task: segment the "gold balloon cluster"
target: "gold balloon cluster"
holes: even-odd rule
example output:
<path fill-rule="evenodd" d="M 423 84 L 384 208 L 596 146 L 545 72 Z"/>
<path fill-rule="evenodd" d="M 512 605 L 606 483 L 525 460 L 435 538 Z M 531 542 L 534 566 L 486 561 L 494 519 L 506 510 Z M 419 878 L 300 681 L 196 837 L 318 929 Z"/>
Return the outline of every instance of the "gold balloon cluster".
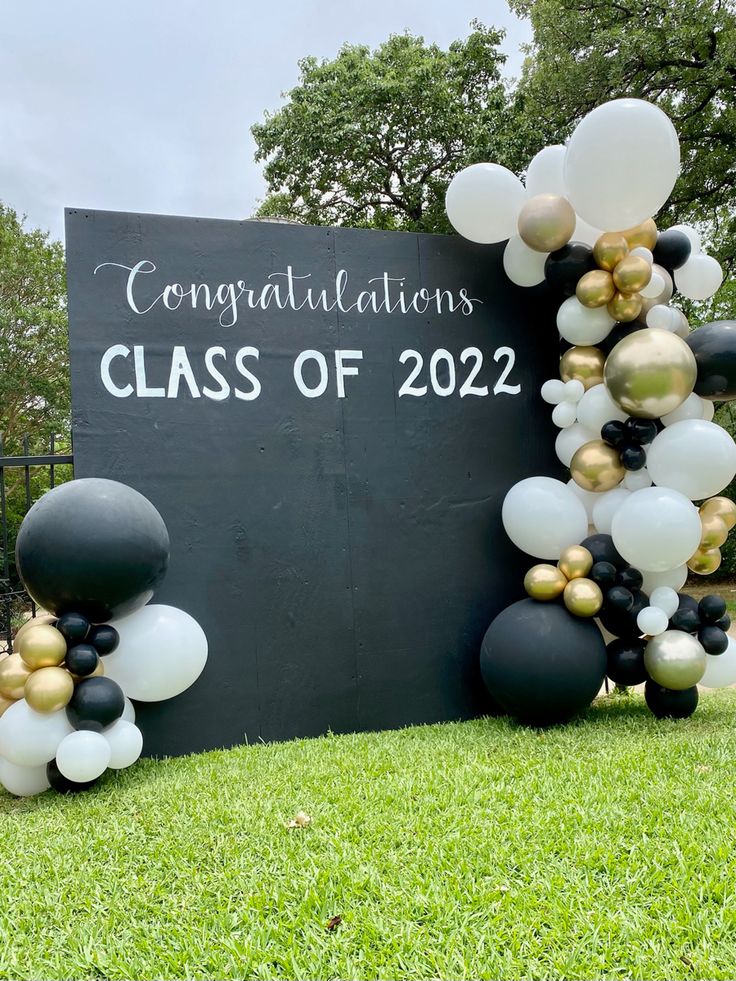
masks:
<path fill-rule="evenodd" d="M 657 238 L 657 228 L 652 218 L 635 227 L 621 232 L 605 232 L 597 240 L 593 248 L 593 258 L 598 268 L 585 273 L 577 283 L 576 296 L 582 305 L 589 308 L 607 307 L 609 315 L 619 322 L 635 321 L 641 312 L 643 300 L 639 292 L 650 283 L 652 272 L 651 264 L 642 256 L 629 254 L 637 247 L 654 248 Z"/>
<path fill-rule="evenodd" d="M 709 499 L 702 504 L 699 510 L 702 532 L 700 546 L 687 563 L 689 570 L 697 575 L 710 575 L 719 568 L 722 558 L 720 548 L 725 542 L 729 532 L 736 524 L 736 504 L 728 498 L 718 496 Z"/>
<path fill-rule="evenodd" d="M 26 621 L 15 636 L 15 652 L 0 659 L 0 716 L 16 701 L 25 698 L 30 707 L 41 713 L 55 712 L 65 707 L 73 695 L 75 682 L 83 680 L 69 671 L 64 663 L 67 651 L 67 643 L 61 632 L 54 626 L 57 618 L 47 615 Z M 105 674 L 101 658 L 96 668 L 87 678 Z"/>
<path fill-rule="evenodd" d="M 557 566 L 545 563 L 538 564 L 529 569 L 524 578 L 524 588 L 530 597 L 539 601 L 551 601 L 562 595 L 564 604 L 570 613 L 582 617 L 591 617 L 600 611 L 603 601 L 603 596 L 599 586 L 587 577 L 593 565 L 593 557 L 589 550 L 582 546 L 574 545 L 567 548 L 562 552 Z"/>

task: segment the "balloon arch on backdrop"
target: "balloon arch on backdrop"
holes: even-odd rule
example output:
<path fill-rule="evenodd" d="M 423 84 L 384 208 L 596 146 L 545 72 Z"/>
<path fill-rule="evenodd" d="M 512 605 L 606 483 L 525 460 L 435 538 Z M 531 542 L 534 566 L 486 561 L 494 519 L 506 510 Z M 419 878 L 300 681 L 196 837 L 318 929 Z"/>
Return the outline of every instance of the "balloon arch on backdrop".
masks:
<path fill-rule="evenodd" d="M 563 722 L 592 702 L 606 677 L 623 687 L 645 683 L 646 702 L 657 717 L 691 716 L 698 703 L 698 684 L 713 688 L 736 684 L 736 643 L 726 634 L 730 624 L 723 598 L 714 594 L 697 601 L 682 591 L 689 572 L 705 576 L 719 568 L 720 548 L 736 521 L 736 504 L 718 495 L 736 475 L 736 443 L 713 419 L 715 402 L 736 399 L 736 321 L 714 322 L 692 332 L 683 313 L 671 303 L 675 291 L 694 302 L 710 298 L 724 278 L 719 263 L 702 251 L 698 230 L 682 224 L 659 232 L 653 218 L 670 194 L 680 171 L 679 139 L 670 120 L 658 107 L 638 99 L 620 99 L 597 107 L 580 122 L 565 146 L 547 146 L 529 163 L 525 187 L 515 174 L 494 163 L 475 164 L 456 174 L 445 196 L 448 217 L 459 234 L 483 245 L 507 241 L 502 262 L 509 280 L 523 288 L 545 283 L 561 300 L 555 321 L 564 347 L 557 376 L 545 382 L 540 392 L 559 431 L 555 449 L 572 476 L 568 483 L 542 475 L 525 479 L 510 488 L 503 503 L 502 520 L 509 538 L 522 551 L 543 562 L 530 567 L 523 582 L 529 597 L 504 609 L 488 628 L 481 649 L 481 670 L 488 690 L 501 709 L 531 725 Z"/>

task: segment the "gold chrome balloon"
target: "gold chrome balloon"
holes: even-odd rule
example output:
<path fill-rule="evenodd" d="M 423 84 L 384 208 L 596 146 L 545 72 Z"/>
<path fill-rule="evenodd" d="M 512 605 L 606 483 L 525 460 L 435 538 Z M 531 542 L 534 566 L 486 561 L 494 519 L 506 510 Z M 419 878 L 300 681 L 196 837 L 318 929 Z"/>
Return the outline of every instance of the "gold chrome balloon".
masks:
<path fill-rule="evenodd" d="M 607 305 L 608 314 L 617 321 L 625 323 L 636 320 L 639 315 L 642 303 L 642 299 L 638 293 L 628 294 L 616 291 L 613 297 Z"/>
<path fill-rule="evenodd" d="M 657 241 L 657 227 L 652 217 L 638 225 L 621 232 L 628 244 L 630 250 L 638 247 L 644 247 L 653 251 Z"/>
<path fill-rule="evenodd" d="M 702 533 L 700 545 L 700 550 L 706 550 L 718 548 L 726 542 L 729 530 L 728 526 L 723 518 L 717 514 L 700 514 L 701 520 Z"/>
<path fill-rule="evenodd" d="M 4 696 L 0 696 L 0 718 L 10 706 L 14 704 L 16 700 L 7 698 Z"/>
<path fill-rule="evenodd" d="M 595 439 L 584 444 L 574 453 L 570 466 L 571 475 L 576 484 L 586 490 L 593 492 L 603 492 L 618 486 L 625 475 L 625 470 L 620 460 L 619 451 L 610 446 L 600 439 Z"/>
<path fill-rule="evenodd" d="M 705 651 L 695 636 L 680 630 L 667 630 L 653 637 L 648 641 L 644 654 L 644 663 L 647 673 L 657 684 L 672 690 L 683 690 L 697 684 L 703 676 L 706 666 L 706 655 Z"/>
<path fill-rule="evenodd" d="M 26 620 L 18 630 L 14 639 L 14 645 L 16 648 L 20 639 L 26 633 L 35 626 L 44 624 L 55 625 L 57 617 L 49 614 L 45 614 Z"/>
<path fill-rule="evenodd" d="M 613 272 L 614 268 L 625 258 L 629 250 L 628 244 L 622 233 L 616 232 L 606 232 L 599 237 L 593 247 L 593 256 L 597 266 L 609 272 Z"/>
<path fill-rule="evenodd" d="M 48 624 L 40 624 L 29 629 L 21 638 L 17 646 L 17 651 L 32 671 L 43 667 L 57 666 L 63 661 L 66 654 L 67 645 L 64 637 L 56 628 Z"/>
<path fill-rule="evenodd" d="M 24 662 L 19 653 L 15 652 L 13 654 L 0 660 L 0 694 L 6 698 L 16 700 L 22 698 L 26 681 L 32 672 L 28 665 Z"/>
<path fill-rule="evenodd" d="M 589 550 L 583 546 L 576 545 L 566 547 L 562 552 L 558 564 L 558 568 L 568 580 L 586 577 L 590 571 L 593 565 L 593 557 Z"/>
<path fill-rule="evenodd" d="M 616 344 L 606 359 L 604 370 L 604 381 L 610 396 L 622 410 L 631 415 L 643 418 L 656 419 L 674 411 L 691 394 L 696 380 L 697 370 L 695 358 L 691 350 L 683 340 L 671 332 L 656 328 L 647 328 L 634 331 Z"/>
<path fill-rule="evenodd" d="M 603 599 L 600 587 L 590 579 L 584 578 L 575 578 L 568 583 L 564 590 L 563 599 L 565 605 L 569 612 L 580 617 L 591 617 L 596 615 L 602 607 Z"/>
<path fill-rule="evenodd" d="M 543 193 L 530 198 L 521 209 L 518 220 L 518 230 L 520 236 L 527 246 L 539 252 L 551 252 L 563 247 L 572 237 L 576 223 L 576 215 L 572 206 L 566 198 L 550 193 Z"/>
<path fill-rule="evenodd" d="M 719 548 L 713 548 L 711 549 L 698 549 L 694 554 L 687 562 L 687 566 L 690 571 L 696 574 L 705 576 L 714 573 L 719 567 L 722 560 L 722 556 Z"/>
<path fill-rule="evenodd" d="M 562 356 L 560 362 L 560 376 L 563 381 L 578 380 L 583 384 L 585 390 L 603 382 L 603 370 L 605 362 L 605 356 L 599 348 L 590 346 L 574 346 L 566 351 Z"/>
<path fill-rule="evenodd" d="M 528 595 L 535 600 L 542 601 L 552 600 L 561 595 L 567 584 L 566 578 L 558 568 L 550 564 L 538 564 L 529 569 L 524 578 L 524 587 Z"/>
<path fill-rule="evenodd" d="M 36 711 L 43 713 L 55 712 L 65 707 L 72 697 L 74 690 L 74 683 L 69 672 L 60 667 L 43 667 L 33 672 L 25 683 L 24 695 L 28 705 Z"/>
<path fill-rule="evenodd" d="M 712 515 L 716 515 L 722 518 L 726 524 L 727 527 L 730 531 L 736 524 L 736 503 L 723 496 L 716 496 L 705 501 L 699 509 L 701 518 Z"/>
<path fill-rule="evenodd" d="M 585 273 L 578 281 L 576 288 L 576 295 L 580 303 L 587 308 L 597 308 L 605 305 L 614 297 L 615 289 L 611 273 L 598 269 Z"/>
<path fill-rule="evenodd" d="M 616 266 L 612 274 L 614 282 L 618 290 L 626 294 L 637 293 L 649 283 L 652 274 L 651 265 L 640 255 L 629 255 L 623 259 Z"/>

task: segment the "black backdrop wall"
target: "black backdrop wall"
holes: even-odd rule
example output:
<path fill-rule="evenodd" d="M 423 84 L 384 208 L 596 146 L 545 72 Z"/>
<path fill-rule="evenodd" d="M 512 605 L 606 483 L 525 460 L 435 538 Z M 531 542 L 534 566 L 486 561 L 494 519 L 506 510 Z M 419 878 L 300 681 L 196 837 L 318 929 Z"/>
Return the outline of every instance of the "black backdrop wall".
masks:
<path fill-rule="evenodd" d="M 520 596 L 527 562 L 506 540 L 499 514 L 508 486 L 526 475 L 555 472 L 554 433 L 538 387 L 552 372 L 558 345 L 552 307 L 542 288 L 524 291 L 510 284 L 502 271 L 502 247 L 480 247 L 456 237 L 68 210 L 67 236 L 75 475 L 112 477 L 138 488 L 160 509 L 172 537 L 170 572 L 154 600 L 184 608 L 200 621 L 209 637 L 210 655 L 204 674 L 190 690 L 170 702 L 138 707 L 148 753 L 174 754 L 239 743 L 469 717 L 485 710 L 477 659 L 483 631 L 499 609 Z"/>

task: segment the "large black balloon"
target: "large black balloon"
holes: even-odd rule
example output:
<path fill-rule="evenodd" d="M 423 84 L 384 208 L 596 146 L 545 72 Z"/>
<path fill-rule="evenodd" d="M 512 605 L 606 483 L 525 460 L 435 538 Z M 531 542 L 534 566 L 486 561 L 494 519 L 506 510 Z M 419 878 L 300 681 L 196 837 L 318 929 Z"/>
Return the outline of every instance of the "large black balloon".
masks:
<path fill-rule="evenodd" d="M 581 544 L 590 551 L 595 563 L 604 561 L 612 564 L 618 569 L 628 568 L 628 564 L 614 546 L 612 536 L 605 534 L 593 534 L 585 539 Z"/>
<path fill-rule="evenodd" d="M 694 391 L 702 397 L 715 401 L 728 401 L 736 399 L 736 320 L 712 322 L 691 332 L 686 340 L 695 357 L 697 368 L 697 376 Z"/>
<path fill-rule="evenodd" d="M 697 686 L 682 690 L 671 690 L 658 685 L 649 679 L 645 686 L 645 697 L 647 705 L 657 718 L 667 718 L 682 719 L 691 716 L 697 707 L 699 696 Z"/>
<path fill-rule="evenodd" d="M 51 760 L 47 765 L 46 772 L 47 778 L 52 789 L 60 793 L 65 794 L 77 793 L 90 788 L 99 781 L 99 776 L 93 780 L 82 782 L 72 781 L 62 774 L 57 765 L 55 760 Z"/>
<path fill-rule="evenodd" d="M 691 253 L 691 243 L 689 238 L 682 232 L 676 229 L 668 229 L 659 233 L 653 252 L 654 262 L 664 267 L 670 272 L 684 265 Z"/>
<path fill-rule="evenodd" d="M 544 271 L 546 282 L 557 292 L 568 297 L 575 293 L 577 283 L 581 276 L 596 268 L 592 250 L 588 245 L 580 242 L 571 242 L 551 253 L 545 262 Z"/>
<path fill-rule="evenodd" d="M 125 695 L 117 683 L 106 677 L 93 677 L 80 681 L 75 687 L 74 693 L 66 708 L 67 719 L 76 730 L 89 730 L 100 732 L 121 717 L 125 706 Z"/>
<path fill-rule="evenodd" d="M 644 662 L 644 652 L 647 644 L 641 640 L 627 640 L 617 639 L 610 642 L 607 646 L 607 676 L 617 684 L 624 686 L 634 686 L 644 683 L 647 678 Z"/>
<path fill-rule="evenodd" d="M 617 322 L 612 328 L 609 334 L 600 342 L 596 346 L 607 356 L 620 340 L 637 331 L 646 328 L 644 323 L 637 321 L 631 322 Z"/>
<path fill-rule="evenodd" d="M 28 591 L 38 605 L 55 614 L 77 612 L 96 622 L 130 612 L 146 603 L 165 574 L 169 556 L 169 536 L 162 518 L 151 502 L 132 488 L 114 481 L 97 478 L 72 480 L 48 492 L 28 512 L 17 536 L 16 555 L 18 569 Z"/>
<path fill-rule="evenodd" d="M 592 621 L 573 616 L 561 604 L 536 602 L 530 598 L 512 604 L 499 614 L 489 627 L 482 642 L 480 663 L 483 679 L 488 690 L 505 711 L 522 722 L 534 725 L 548 725 L 565 721 L 589 705 L 600 689 L 606 670 L 606 649 L 600 632 Z"/>
<path fill-rule="evenodd" d="M 634 603 L 630 609 L 612 606 L 605 604 L 599 612 L 599 618 L 605 629 L 618 638 L 632 639 L 640 636 L 641 632 L 637 624 L 637 618 L 642 609 L 649 605 L 649 598 L 642 590 L 633 590 Z"/>

